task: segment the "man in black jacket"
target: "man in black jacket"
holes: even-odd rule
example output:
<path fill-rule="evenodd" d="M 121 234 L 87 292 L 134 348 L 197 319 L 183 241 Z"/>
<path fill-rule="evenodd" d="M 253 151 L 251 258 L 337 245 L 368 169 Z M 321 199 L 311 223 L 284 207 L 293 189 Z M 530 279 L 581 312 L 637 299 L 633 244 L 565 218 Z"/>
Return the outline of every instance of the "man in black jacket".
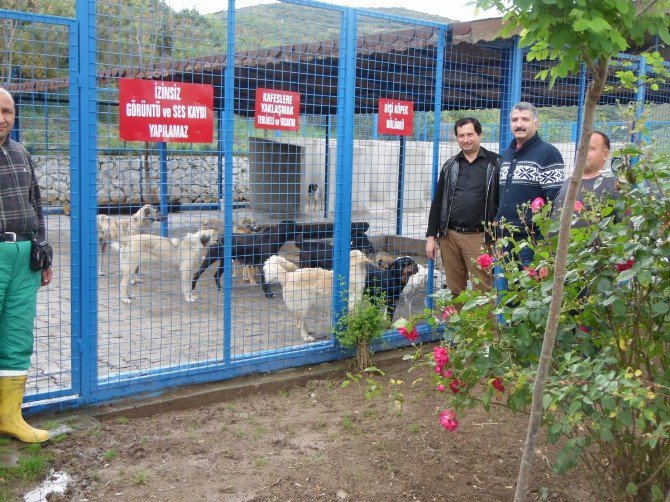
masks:
<path fill-rule="evenodd" d="M 476 258 L 484 252 L 491 236 L 485 232 L 485 226 L 493 221 L 498 208 L 498 195 L 500 156 L 481 147 L 482 127 L 477 119 L 470 117 L 463 117 L 455 123 L 454 130 L 461 152 L 451 158 L 443 165 L 430 209 L 427 232 L 426 253 L 427 258 L 434 259 L 439 245 L 443 265 L 445 270 L 447 285 L 455 297 L 467 287 L 468 276 L 474 277 L 473 286 L 481 290 L 491 290 L 492 278 L 490 271 L 478 268 L 475 263 Z"/>

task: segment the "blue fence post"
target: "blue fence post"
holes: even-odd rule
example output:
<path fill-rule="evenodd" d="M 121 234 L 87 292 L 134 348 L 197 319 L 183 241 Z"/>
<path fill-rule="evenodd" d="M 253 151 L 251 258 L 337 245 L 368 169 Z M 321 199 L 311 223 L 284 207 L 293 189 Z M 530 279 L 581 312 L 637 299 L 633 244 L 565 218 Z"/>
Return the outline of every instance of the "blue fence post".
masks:
<path fill-rule="evenodd" d="M 324 160 L 325 164 L 324 169 L 324 179 L 323 183 L 324 187 L 324 204 L 323 213 L 324 219 L 328 217 L 329 210 L 330 188 L 330 163 L 331 155 L 330 148 L 331 126 L 332 122 L 330 113 L 326 117 L 325 144 L 325 151 Z"/>
<path fill-rule="evenodd" d="M 345 8 L 343 12 L 341 23 L 341 40 L 338 67 L 338 103 L 337 126 L 337 159 L 335 217 L 333 239 L 333 261 L 335 276 L 341 276 L 344 282 L 333 280 L 333 324 L 334 326 L 346 304 L 342 297 L 343 290 L 348 289 L 350 240 L 351 236 L 351 201 L 352 179 L 355 93 L 357 12 L 352 8 Z"/>
<path fill-rule="evenodd" d="M 522 71 L 523 59 L 523 52 L 519 45 L 518 37 L 514 37 L 509 43 L 506 53 L 507 66 L 505 67 L 504 80 L 502 84 L 503 92 L 500 108 L 500 126 L 499 151 L 504 151 L 508 146 L 512 139 L 512 132 L 510 127 L 509 116 L 513 106 L 521 100 Z"/>
<path fill-rule="evenodd" d="M 583 121 L 585 98 L 587 82 L 586 77 L 586 65 L 582 63 L 580 69 L 579 91 L 578 102 L 578 106 L 576 122 L 574 126 L 574 136 L 573 140 L 575 143 L 575 159 L 577 153 L 578 143 L 580 138 L 583 125 Z"/>
<path fill-rule="evenodd" d="M 167 149 L 167 143 L 163 142 L 159 142 L 157 145 L 159 156 L 159 207 L 161 215 L 168 215 L 168 172 Z M 168 219 L 166 217 L 161 223 L 160 230 L 160 234 L 163 238 L 168 236 Z"/>
<path fill-rule="evenodd" d="M 399 142 L 398 174 L 397 202 L 396 217 L 396 235 L 402 235 L 402 222 L 403 216 L 404 194 L 404 175 L 405 169 L 406 147 L 406 140 L 405 136 L 401 136 Z"/>
<path fill-rule="evenodd" d="M 227 51 L 227 63 L 224 76 L 224 145 L 225 161 L 224 184 L 224 252 L 221 258 L 224 264 L 223 285 L 223 313 L 222 318 L 223 340 L 223 359 L 225 364 L 229 364 L 232 357 L 232 274 L 229 264 L 232 263 L 232 252 L 233 190 L 234 104 L 235 62 L 235 39 L 236 23 L 235 0 L 228 0 Z"/>
<path fill-rule="evenodd" d="M 646 93 L 646 86 L 645 82 L 647 74 L 647 64 L 644 56 L 637 56 L 638 68 L 638 85 L 636 95 L 636 113 L 635 118 L 637 122 L 644 112 Z M 646 140 L 646 139 L 642 133 L 634 133 L 632 140 L 633 143 L 639 143 Z"/>
<path fill-rule="evenodd" d="M 447 43 L 451 44 L 451 30 L 446 27 L 439 27 L 438 33 L 437 58 L 435 68 L 435 87 L 434 110 L 433 143 L 432 176 L 432 187 L 431 194 L 434 199 L 440 169 L 440 151 L 441 129 L 442 93 L 445 52 Z M 430 260 L 428 264 L 428 282 L 427 287 L 429 292 L 434 291 L 434 270 L 435 264 L 434 260 Z M 426 302 L 427 308 L 433 308 L 433 299 L 429 295 Z"/>
<path fill-rule="evenodd" d="M 77 22 L 71 25 L 70 47 L 71 53 L 76 54 L 76 60 L 71 60 L 70 71 L 69 108 L 71 129 L 70 133 L 71 176 L 71 232 L 71 299 L 73 351 L 79 348 L 81 378 L 79 392 L 83 403 L 90 403 L 92 391 L 97 387 L 98 332 L 97 257 L 97 155 L 97 96 L 96 59 L 97 47 L 96 0 L 77 1 L 76 11 Z M 73 353 L 73 371 L 76 371 L 75 360 L 78 354 Z"/>
<path fill-rule="evenodd" d="M 215 105 L 218 118 L 217 149 L 217 193 L 219 205 L 219 210 L 223 210 L 224 198 L 223 176 L 224 164 L 224 160 L 222 154 L 225 150 L 225 145 L 224 141 L 225 135 L 224 127 L 225 121 L 225 117 L 224 112 L 225 108 L 221 106 L 221 97 L 215 97 Z"/>

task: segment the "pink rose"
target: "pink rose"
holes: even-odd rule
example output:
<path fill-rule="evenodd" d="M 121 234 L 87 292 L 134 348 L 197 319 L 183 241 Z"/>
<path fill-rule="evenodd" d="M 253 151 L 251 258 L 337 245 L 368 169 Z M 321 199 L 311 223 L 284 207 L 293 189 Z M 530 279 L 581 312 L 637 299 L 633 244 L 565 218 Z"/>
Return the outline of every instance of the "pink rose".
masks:
<path fill-rule="evenodd" d="M 538 271 L 533 268 L 528 267 L 524 267 L 529 277 L 535 280 L 539 280 Z"/>
<path fill-rule="evenodd" d="M 457 312 L 456 308 L 452 306 L 445 306 L 443 310 L 441 316 L 442 320 L 446 321 L 449 317 Z"/>
<path fill-rule="evenodd" d="M 531 209 L 533 213 L 536 213 L 540 211 L 545 205 L 546 204 L 543 198 L 539 197 L 538 197 L 531 202 Z"/>
<path fill-rule="evenodd" d="M 496 377 L 491 383 L 494 388 L 500 392 L 504 392 L 505 389 L 501 378 L 500 377 Z"/>
<path fill-rule="evenodd" d="M 543 267 L 539 269 L 538 274 L 540 279 L 544 279 L 548 277 L 549 273 L 549 271 L 547 267 Z"/>
<path fill-rule="evenodd" d="M 454 410 L 445 410 L 440 413 L 439 418 L 441 426 L 446 430 L 453 431 L 457 428 L 459 424 L 456 418 L 456 414 Z"/>
<path fill-rule="evenodd" d="M 445 373 L 443 370 L 442 375 L 443 377 L 447 378 L 451 378 L 453 375 L 453 373 L 452 369 L 448 369 Z"/>
<path fill-rule="evenodd" d="M 447 349 L 445 347 L 437 346 L 433 348 L 434 356 L 435 361 L 437 365 L 443 366 L 449 362 L 449 357 Z"/>
<path fill-rule="evenodd" d="M 444 392 L 445 388 L 443 384 L 438 384 L 437 386 L 437 390 L 440 392 Z"/>
<path fill-rule="evenodd" d="M 580 212 L 583 210 L 584 206 L 582 202 L 578 200 L 574 202 L 574 211 L 579 212 Z"/>
<path fill-rule="evenodd" d="M 476 263 L 483 269 L 487 269 L 491 266 L 493 262 L 493 258 L 491 255 L 487 254 L 482 254 L 476 259 Z"/>
<path fill-rule="evenodd" d="M 464 387 L 464 386 L 463 382 L 458 379 L 454 379 L 450 382 L 449 386 L 451 390 L 454 394 L 456 394 L 460 393 L 460 388 Z"/>

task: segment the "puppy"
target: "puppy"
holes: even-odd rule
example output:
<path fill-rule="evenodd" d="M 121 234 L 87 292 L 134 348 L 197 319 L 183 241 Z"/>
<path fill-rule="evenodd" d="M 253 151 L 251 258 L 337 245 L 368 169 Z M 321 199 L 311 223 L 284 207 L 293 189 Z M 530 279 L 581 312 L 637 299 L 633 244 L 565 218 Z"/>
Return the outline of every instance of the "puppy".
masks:
<path fill-rule="evenodd" d="M 183 296 L 186 302 L 193 302 L 198 298 L 191 290 L 191 278 L 202 262 L 207 252 L 209 242 L 215 240 L 217 235 L 216 230 L 210 229 L 208 230 L 200 230 L 192 234 L 188 234 L 182 238 L 169 238 L 148 234 L 137 234 L 129 237 L 121 248 L 120 257 L 120 264 L 122 276 L 120 287 L 123 302 L 127 304 L 132 302 L 130 291 L 131 277 L 141 261 L 148 262 L 154 261 L 160 263 L 171 262 L 179 269 Z"/>
<path fill-rule="evenodd" d="M 311 212 L 318 212 L 321 207 L 321 190 L 319 185 L 315 183 L 308 184 L 308 210 Z"/>
<path fill-rule="evenodd" d="M 242 265 L 242 281 L 251 283 L 251 285 L 257 285 L 255 278 L 256 274 L 260 272 L 256 266 L 246 265 L 241 263 L 237 260 L 233 260 L 232 276 L 236 278 L 238 266 Z M 253 218 L 249 217 L 244 217 L 232 228 L 234 234 L 249 234 L 261 231 L 261 227 L 258 226 Z M 224 224 L 222 220 L 214 218 L 204 221 L 200 226 L 200 230 L 207 230 L 211 229 L 216 231 L 218 236 L 224 234 Z"/>
<path fill-rule="evenodd" d="M 107 255 L 107 269 L 109 266 L 109 256 L 108 249 L 114 241 L 121 247 L 127 239 L 133 235 L 145 233 L 154 222 L 163 221 L 167 218 L 160 214 L 159 210 L 154 206 L 146 204 L 132 215 L 118 218 L 113 218 L 105 214 L 98 214 L 97 217 L 99 265 L 98 276 L 104 276 L 103 261 L 104 256 Z"/>
<path fill-rule="evenodd" d="M 417 263 L 409 256 L 405 256 L 396 259 L 388 269 L 381 269 L 370 263 L 367 267 L 366 285 L 364 289 L 374 296 L 379 296 L 383 295 L 386 301 L 388 314 L 392 316 L 402 291 L 409 281 L 410 277 L 418 271 Z"/>
<path fill-rule="evenodd" d="M 333 271 L 320 268 L 307 268 L 297 269 L 295 265 L 282 257 L 274 254 L 264 263 L 264 270 L 266 283 L 279 282 L 282 287 L 284 301 L 286 308 L 294 317 L 300 330 L 301 338 L 307 342 L 314 341 L 314 337 L 310 335 L 307 329 L 305 320 L 307 313 L 316 309 L 327 310 L 332 304 Z M 350 309 L 362 298 L 367 272 L 366 265 L 371 262 L 361 251 L 355 250 L 350 252 L 349 296 L 348 303 Z"/>

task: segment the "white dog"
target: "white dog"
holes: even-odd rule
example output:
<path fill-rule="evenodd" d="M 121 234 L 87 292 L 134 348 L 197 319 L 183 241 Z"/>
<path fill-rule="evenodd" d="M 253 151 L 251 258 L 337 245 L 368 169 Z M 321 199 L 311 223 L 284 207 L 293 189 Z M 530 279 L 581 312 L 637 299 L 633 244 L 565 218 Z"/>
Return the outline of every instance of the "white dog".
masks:
<path fill-rule="evenodd" d="M 321 208 L 321 189 L 319 185 L 315 183 L 308 184 L 308 212 L 318 212 Z"/>
<path fill-rule="evenodd" d="M 281 284 L 286 308 L 295 318 L 299 327 L 302 339 L 308 342 L 314 341 L 314 337 L 310 335 L 306 327 L 305 318 L 308 313 L 316 309 L 327 310 L 332 304 L 333 271 L 320 268 L 305 268 L 299 269 L 292 263 L 280 256 L 274 254 L 263 265 L 266 283 L 277 282 Z M 361 251 L 355 250 L 350 253 L 349 295 L 348 304 L 350 309 L 362 298 L 365 285 L 367 270 L 367 265 L 370 261 Z"/>
<path fill-rule="evenodd" d="M 104 276 L 103 259 L 107 254 L 107 269 L 109 265 L 109 254 L 108 250 L 112 243 L 117 243 L 119 247 L 123 245 L 128 238 L 133 235 L 145 233 L 154 222 L 159 221 L 163 221 L 165 218 L 156 207 L 149 204 L 146 204 L 132 215 L 117 218 L 113 218 L 105 214 L 101 214 L 97 215 L 98 241 L 99 260 L 98 275 Z"/>
<path fill-rule="evenodd" d="M 130 291 L 132 275 L 141 262 L 148 262 L 155 261 L 163 264 L 170 262 L 177 266 L 180 272 L 180 277 L 183 296 L 186 302 L 193 302 L 197 300 L 197 296 L 191 291 L 191 278 L 202 262 L 206 254 L 208 244 L 217 238 L 216 230 L 208 229 L 189 234 L 182 238 L 169 238 L 148 234 L 140 234 L 134 235 L 127 239 L 120 251 L 120 263 L 122 276 L 120 287 L 123 302 L 128 304 L 132 302 Z"/>
<path fill-rule="evenodd" d="M 402 299 L 404 304 L 408 306 L 411 311 L 411 306 L 413 298 L 416 294 L 427 287 L 428 279 L 428 268 L 421 265 L 422 264 L 417 264 L 418 272 L 412 275 L 403 289 L 400 296 Z M 446 286 L 446 276 L 436 265 L 433 270 L 433 289 L 438 290 Z"/>

